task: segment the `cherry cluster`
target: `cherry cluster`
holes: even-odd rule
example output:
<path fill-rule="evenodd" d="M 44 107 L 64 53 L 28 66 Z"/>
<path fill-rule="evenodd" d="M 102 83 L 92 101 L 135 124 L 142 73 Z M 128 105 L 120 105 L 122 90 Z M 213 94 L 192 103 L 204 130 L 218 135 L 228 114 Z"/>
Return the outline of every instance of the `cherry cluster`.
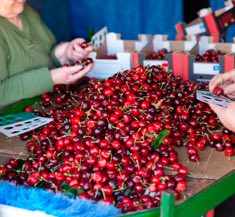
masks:
<path fill-rule="evenodd" d="M 217 57 L 222 56 L 223 56 L 226 54 L 222 52 L 218 50 L 218 51 L 210 49 L 211 50 L 207 50 L 203 55 L 198 54 L 196 57 L 196 61 L 199 62 L 204 62 L 209 63 L 207 62 L 217 63 L 219 62 L 219 58 Z"/>
<path fill-rule="evenodd" d="M 78 65 L 86 66 L 90 64 L 91 63 L 93 63 L 93 59 L 91 58 L 83 58 L 85 59 L 78 60 L 73 64 Z"/>
<path fill-rule="evenodd" d="M 216 116 L 205 103 L 197 101 L 195 95 L 195 89 L 208 89 L 207 84 L 199 84 L 189 81 L 184 81 L 179 77 L 175 77 L 165 69 L 159 66 L 145 67 L 141 66 L 119 73 L 103 81 L 87 78 L 80 80 L 78 84 L 74 84 L 69 86 L 59 85 L 54 86 L 53 92 L 42 94 L 41 99 L 41 109 L 38 111 L 29 106 L 24 109 L 28 111 L 34 111 L 37 115 L 53 117 L 54 121 L 33 132 L 22 135 L 22 139 L 27 140 L 26 146 L 31 155 L 25 160 L 12 159 L 5 165 L 0 167 L 0 175 L 3 180 L 9 180 L 23 185 L 41 187 L 57 192 L 65 192 L 69 189 L 75 189 L 76 196 L 114 204 L 124 212 L 135 211 L 159 206 L 161 198 L 161 192 L 167 189 L 172 189 L 177 200 L 181 197 L 181 193 L 187 189 L 186 178 L 189 170 L 178 160 L 178 154 L 174 147 L 185 146 L 188 151 L 189 159 L 197 163 L 200 159 L 200 152 L 207 147 L 212 147 L 219 151 L 224 151 L 226 156 L 234 156 L 235 135 L 222 127 Z"/>
<path fill-rule="evenodd" d="M 168 52 L 167 49 L 160 49 L 162 50 L 154 51 L 146 57 L 146 59 L 151 60 L 165 60 Z"/>

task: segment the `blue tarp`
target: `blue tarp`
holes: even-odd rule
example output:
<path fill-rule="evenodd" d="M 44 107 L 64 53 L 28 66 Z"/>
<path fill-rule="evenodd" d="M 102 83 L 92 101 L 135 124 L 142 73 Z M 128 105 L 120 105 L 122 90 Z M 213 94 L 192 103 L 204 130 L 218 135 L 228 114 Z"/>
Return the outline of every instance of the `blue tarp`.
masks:
<path fill-rule="evenodd" d="M 176 23 L 183 20 L 183 0 L 90 0 L 70 0 L 66 1 L 62 0 L 55 0 L 51 1 L 43 0 L 28 0 L 29 3 L 37 10 L 44 21 L 54 33 L 56 36 L 58 41 L 65 41 L 75 37 L 81 37 L 88 38 L 88 29 L 92 28 L 95 32 L 107 25 L 109 31 L 121 33 L 123 39 L 136 39 L 137 33 L 158 34 L 169 34 L 170 39 L 174 39 L 176 33 L 175 28 Z M 224 7 L 224 0 L 210 0 L 210 6 L 212 7 L 213 11 Z M 235 35 L 235 25 L 227 30 L 226 38 L 230 43 Z"/>
<path fill-rule="evenodd" d="M 54 193 L 37 188 L 28 188 L 24 186 L 17 186 L 12 183 L 0 181 L 0 204 L 21 208 L 34 211 L 42 211 L 50 215 L 61 217 L 106 217 L 117 216 L 122 212 L 112 205 L 100 202 L 96 202 L 92 200 L 80 199 L 70 199 L 69 197 L 59 193 L 55 194 Z"/>
<path fill-rule="evenodd" d="M 62 41 L 66 41 L 71 39 L 70 17 L 69 18 L 68 2 L 63 0 L 55 0 L 51 1 L 45 0 L 28 0 L 28 2 L 40 15 L 40 16 L 45 23 L 55 35 L 58 42 Z"/>
<path fill-rule="evenodd" d="M 88 29 L 93 28 L 95 32 L 101 29 L 102 27 L 107 26 L 109 32 L 116 32 L 121 33 L 123 39 L 136 39 L 137 33 L 160 34 L 169 34 L 170 39 L 174 39 L 176 34 L 175 27 L 176 22 L 183 20 L 183 0 L 90 0 L 92 1 L 84 0 L 69 0 L 69 5 L 71 16 L 71 27 L 73 36 L 88 38 Z"/>

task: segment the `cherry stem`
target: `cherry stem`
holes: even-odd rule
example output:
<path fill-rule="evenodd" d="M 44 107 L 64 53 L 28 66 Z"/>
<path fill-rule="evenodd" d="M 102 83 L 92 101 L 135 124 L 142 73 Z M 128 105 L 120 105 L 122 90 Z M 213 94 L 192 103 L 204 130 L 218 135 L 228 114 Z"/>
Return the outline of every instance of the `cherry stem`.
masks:
<path fill-rule="evenodd" d="M 101 188 L 101 190 L 104 200 L 106 200 L 106 196 L 103 188 Z"/>

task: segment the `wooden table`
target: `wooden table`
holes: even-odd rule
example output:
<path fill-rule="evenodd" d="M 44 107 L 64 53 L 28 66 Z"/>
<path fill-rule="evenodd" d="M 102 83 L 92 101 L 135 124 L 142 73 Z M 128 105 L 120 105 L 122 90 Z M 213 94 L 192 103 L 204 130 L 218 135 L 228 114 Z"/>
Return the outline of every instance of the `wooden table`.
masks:
<path fill-rule="evenodd" d="M 179 162 L 180 162 L 189 169 L 189 174 L 187 179 L 188 189 L 185 193 L 185 196 L 179 201 L 172 203 L 177 205 L 175 211 L 179 206 L 179 210 L 186 205 L 188 206 L 204 206 L 200 209 L 203 210 L 209 209 L 208 205 L 212 206 L 211 208 L 221 202 L 228 197 L 229 193 L 235 193 L 235 176 L 231 175 L 227 176 L 226 175 L 235 169 L 235 157 L 229 158 L 224 156 L 223 152 L 218 152 L 213 149 L 208 147 L 203 151 L 199 153 L 201 159 L 199 164 L 188 160 L 188 156 L 186 147 L 182 147 L 180 148 L 176 148 L 179 156 Z M 0 135 L 0 163 L 2 164 L 6 163 L 8 159 L 17 157 L 23 159 L 24 159 L 29 155 L 25 147 L 26 142 L 21 141 L 19 137 L 8 138 L 1 134 Z M 134 213 L 129 213 L 123 216 L 142 216 L 147 217 L 156 216 L 160 216 L 160 208 L 155 208 L 151 210 Z M 214 196 L 217 203 L 210 204 L 205 202 L 206 198 L 213 197 L 214 192 L 218 192 Z M 167 206 L 172 206 L 171 201 L 171 196 L 168 195 Z M 225 190 L 218 190 L 218 182 L 220 186 L 224 185 L 226 187 L 220 187 Z M 227 188 L 231 188 L 230 183 L 234 183 L 234 187 L 232 191 Z M 191 212 L 190 217 L 197 216 L 192 214 Z M 199 207 L 196 207 L 196 210 L 200 210 Z M 179 215 L 171 215 L 170 216 L 174 217 Z M 192 207 L 191 210 L 194 210 L 194 208 Z M 196 215 L 197 211 L 195 211 Z"/>

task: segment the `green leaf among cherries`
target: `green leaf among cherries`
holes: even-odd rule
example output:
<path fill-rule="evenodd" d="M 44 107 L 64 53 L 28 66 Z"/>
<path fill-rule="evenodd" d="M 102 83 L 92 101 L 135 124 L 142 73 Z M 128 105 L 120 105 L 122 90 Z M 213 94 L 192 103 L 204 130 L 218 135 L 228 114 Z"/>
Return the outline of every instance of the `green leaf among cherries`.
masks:
<path fill-rule="evenodd" d="M 164 139 L 170 132 L 169 130 L 165 130 L 161 131 L 158 135 L 156 139 L 151 145 L 154 146 L 155 149 L 158 149 L 159 147 L 162 143 L 162 142 Z"/>
<path fill-rule="evenodd" d="M 76 196 L 84 192 L 82 189 L 72 188 L 66 183 L 63 183 L 61 186 L 62 191 L 63 189 L 64 194 L 69 196 L 73 198 L 76 198 Z"/>

